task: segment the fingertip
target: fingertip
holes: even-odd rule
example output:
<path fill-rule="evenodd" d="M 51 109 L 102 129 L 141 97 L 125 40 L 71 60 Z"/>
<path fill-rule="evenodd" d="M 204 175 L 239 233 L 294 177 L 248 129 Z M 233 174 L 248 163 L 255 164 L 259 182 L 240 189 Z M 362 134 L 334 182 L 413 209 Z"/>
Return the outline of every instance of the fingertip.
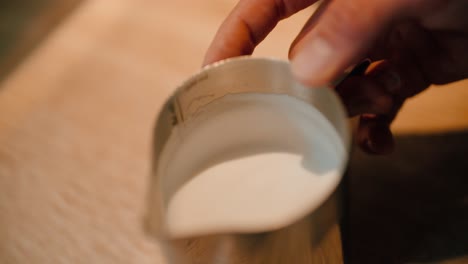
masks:
<path fill-rule="evenodd" d="M 387 114 L 392 111 L 394 104 L 393 96 L 387 93 L 383 87 L 372 79 L 366 76 L 352 76 L 347 78 L 336 87 L 336 89 L 342 100 L 350 116 L 354 116 L 365 113 L 380 114 Z"/>
<path fill-rule="evenodd" d="M 216 61 L 212 59 L 208 56 L 208 53 L 204 58 L 201 66 L 202 68 L 214 62 Z"/>
<path fill-rule="evenodd" d="M 387 155 L 393 152 L 394 148 L 394 143 L 392 134 L 389 129 L 381 129 L 380 131 L 376 132 L 371 132 L 367 141 L 366 140 L 367 145 L 366 146 L 368 150 L 371 150 L 369 152 L 375 155 Z"/>
<path fill-rule="evenodd" d="M 380 119 L 374 118 L 367 120 L 361 117 L 361 121 L 359 127 L 359 131 L 360 135 L 358 143 L 364 151 L 370 154 L 379 155 L 384 155 L 392 153 L 394 149 L 394 140 L 388 123 Z"/>
<path fill-rule="evenodd" d="M 313 22 L 313 27 L 309 26 L 301 33 L 290 52 L 293 73 L 299 81 L 308 86 L 316 86 L 331 82 L 348 67 L 354 63 L 365 54 L 370 49 L 383 28 L 391 21 L 395 14 L 395 8 L 396 4 L 389 1 L 370 1 L 364 0 L 354 1 L 338 0 L 329 2 L 319 20 Z"/>

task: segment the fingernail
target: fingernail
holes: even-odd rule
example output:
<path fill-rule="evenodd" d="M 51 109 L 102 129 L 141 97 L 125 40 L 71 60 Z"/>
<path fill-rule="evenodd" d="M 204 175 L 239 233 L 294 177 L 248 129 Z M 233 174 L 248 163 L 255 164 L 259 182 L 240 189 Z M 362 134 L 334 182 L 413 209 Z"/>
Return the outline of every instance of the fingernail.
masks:
<path fill-rule="evenodd" d="M 393 137 L 388 124 L 385 122 L 380 121 L 375 123 L 373 127 L 370 128 L 369 137 L 366 143 L 368 148 L 374 152 L 374 154 L 388 154 L 392 152 L 394 143 L 393 142 Z"/>
<path fill-rule="evenodd" d="M 356 76 L 363 75 L 366 71 L 369 66 L 370 66 L 371 62 L 371 60 L 370 59 L 366 59 L 360 63 L 350 72 L 349 76 Z"/>
<path fill-rule="evenodd" d="M 362 114 L 361 117 L 362 120 L 366 121 L 371 120 L 375 120 L 377 117 L 377 115 L 375 114 Z"/>
<path fill-rule="evenodd" d="M 330 45 L 324 40 L 319 38 L 314 38 L 311 43 L 303 44 L 302 48 L 295 54 L 291 61 L 292 72 L 300 81 L 309 86 L 317 86 L 324 85 L 331 81 L 333 71 L 330 67 L 330 63 L 333 59 L 334 51 Z"/>

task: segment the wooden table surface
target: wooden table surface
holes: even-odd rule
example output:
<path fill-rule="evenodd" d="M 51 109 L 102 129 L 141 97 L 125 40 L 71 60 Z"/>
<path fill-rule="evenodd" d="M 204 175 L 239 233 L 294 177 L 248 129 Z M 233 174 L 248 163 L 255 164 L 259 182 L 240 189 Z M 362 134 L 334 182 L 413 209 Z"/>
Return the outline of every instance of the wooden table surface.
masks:
<path fill-rule="evenodd" d="M 161 1 L 135 0 L 98 1 L 87 0 L 17 68 L 0 85 L 0 263 L 163 263 L 159 248 L 142 231 L 141 218 L 144 213 L 150 162 L 151 133 L 157 112 L 164 100 L 184 78 L 198 70 L 205 51 L 219 24 L 236 2 L 232 0 Z M 352 204 L 353 247 L 352 263 L 436 263 L 452 259 L 452 263 L 461 263 L 468 260 L 462 256 L 468 254 L 467 174 L 468 122 L 468 82 L 460 82 L 449 86 L 433 88 L 408 103 L 394 124 L 394 130 L 399 133 L 397 152 L 390 157 L 368 157 L 359 152 L 354 155 L 351 168 Z M 309 10 L 281 23 L 278 28 L 257 50 L 256 55 L 286 58 L 288 45 L 311 11 Z"/>
<path fill-rule="evenodd" d="M 4 1 L 0 2 L 0 81 L 9 74 L 12 69 L 43 39 L 47 37 L 47 33 L 76 7 L 80 0 L 37 0 L 32 2 L 28 0 L 18 0 L 14 1 Z"/>

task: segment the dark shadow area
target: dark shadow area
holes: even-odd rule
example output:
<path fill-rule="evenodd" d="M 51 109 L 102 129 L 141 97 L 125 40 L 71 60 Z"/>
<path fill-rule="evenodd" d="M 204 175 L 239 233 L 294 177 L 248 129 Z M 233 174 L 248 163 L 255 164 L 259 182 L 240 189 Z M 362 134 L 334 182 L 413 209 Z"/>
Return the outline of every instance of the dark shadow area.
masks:
<path fill-rule="evenodd" d="M 349 212 L 348 225 L 349 231 L 346 245 L 348 262 L 361 264 L 372 263 L 437 263 L 444 260 L 468 256 L 468 131 L 434 135 L 408 135 L 396 136 L 396 150 L 391 156 L 369 156 L 356 148 L 352 156 L 349 171 Z"/>
<path fill-rule="evenodd" d="M 32 49 L 38 45 L 40 41 L 44 39 L 46 35 L 76 7 L 81 0 L 36 0 L 32 1 L 28 0 L 0 1 L 0 81 L 5 78 L 22 59 L 27 56 Z"/>

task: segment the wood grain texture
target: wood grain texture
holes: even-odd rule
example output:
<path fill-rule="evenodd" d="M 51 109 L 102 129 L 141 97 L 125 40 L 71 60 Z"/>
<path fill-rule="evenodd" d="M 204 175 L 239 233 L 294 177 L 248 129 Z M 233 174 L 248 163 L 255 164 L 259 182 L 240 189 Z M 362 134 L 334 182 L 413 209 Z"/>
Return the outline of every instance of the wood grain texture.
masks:
<path fill-rule="evenodd" d="M 204 52 L 219 25 L 236 1 L 232 0 L 163 1 L 137 0 L 118 0 L 110 1 L 88 0 L 81 6 L 35 50 L 33 54 L 1 83 L 0 92 L 0 263 L 164 263 L 160 248 L 142 232 L 141 225 L 150 166 L 150 153 L 152 129 L 158 109 L 177 84 L 200 67 Z M 462 82 L 450 86 L 431 89 L 407 104 L 394 125 L 396 132 L 424 134 L 455 130 L 466 130 L 468 126 L 468 83 Z M 311 11 L 307 11 L 279 24 L 278 29 L 258 48 L 256 55 L 286 58 L 288 45 Z M 411 164 L 402 166 L 401 170 L 417 173 Z M 383 250 L 384 255 L 393 253 Z"/>

